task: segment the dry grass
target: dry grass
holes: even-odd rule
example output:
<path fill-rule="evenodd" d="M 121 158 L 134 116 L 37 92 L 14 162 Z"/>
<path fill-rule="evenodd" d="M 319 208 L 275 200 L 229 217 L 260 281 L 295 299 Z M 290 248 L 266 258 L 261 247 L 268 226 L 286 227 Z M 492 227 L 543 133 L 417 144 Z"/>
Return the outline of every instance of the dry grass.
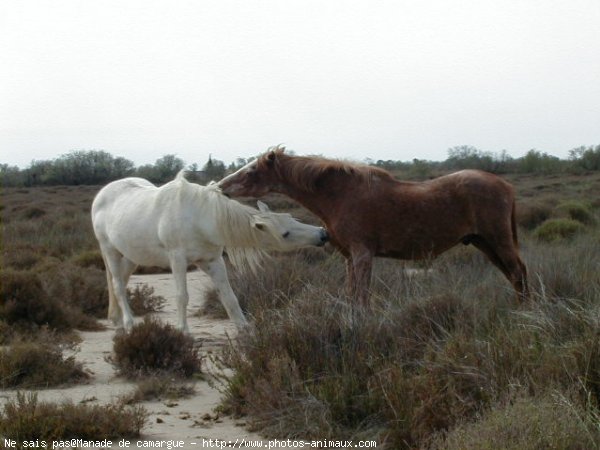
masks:
<path fill-rule="evenodd" d="M 50 446 L 50 441 L 66 440 L 75 438 L 100 441 L 105 439 L 136 438 L 140 436 L 140 432 L 147 420 L 147 413 L 142 407 L 129 407 L 119 403 L 103 405 L 75 404 L 68 402 L 60 404 L 38 402 L 36 394 L 25 394 L 19 393 L 16 400 L 9 401 L 4 405 L 4 410 L 0 415 L 0 436 L 21 442 L 26 441 L 45 440 Z"/>
<path fill-rule="evenodd" d="M 311 280 L 273 304 L 272 292 L 290 285 L 284 276 L 280 288 L 267 271 L 261 273 L 256 284 L 270 287 L 265 291 L 253 291 L 258 297 L 248 299 L 255 323 L 223 357 L 236 371 L 227 384 L 227 394 L 223 408 L 232 414 L 246 414 L 251 425 L 274 437 L 341 438 L 350 436 L 375 439 L 385 448 L 424 448 L 436 435 L 470 423 L 485 425 L 482 418 L 489 417 L 514 397 L 515 389 L 529 393 L 532 402 L 545 404 L 550 393 L 567 397 L 586 411 L 585 427 L 600 426 L 597 420 L 600 401 L 600 352 L 598 311 L 600 307 L 600 257 L 594 235 L 585 234 L 568 245 L 544 246 L 533 240 L 525 242 L 535 301 L 519 306 L 503 276 L 477 252 L 461 247 L 425 266 L 432 270 L 409 277 L 403 264 L 380 260 L 374 273 L 373 309 L 352 308 L 339 292 L 340 261 L 335 258 L 303 264 L 291 256 L 288 264 L 300 279 Z M 581 430 L 581 421 L 565 424 L 566 437 Z M 512 421 L 523 411 L 508 408 Z M 553 417 L 540 417 L 541 422 L 549 424 Z M 575 417 L 562 410 L 564 419 Z M 279 267 L 288 267 L 281 259 Z"/>
<path fill-rule="evenodd" d="M 9 388 L 44 388 L 82 381 L 88 378 L 81 365 L 72 357 L 64 358 L 62 348 L 50 340 L 44 341 L 28 341 L 16 338 L 7 348 L 0 350 L 0 387 L 4 389 Z"/>
<path fill-rule="evenodd" d="M 165 298 L 154 293 L 154 288 L 153 288 L 145 284 L 140 285 L 136 285 L 134 289 L 132 290 L 128 288 L 127 291 L 129 299 L 129 304 L 134 315 L 138 316 L 142 316 L 146 314 L 160 311 L 164 306 L 166 302 Z"/>
<path fill-rule="evenodd" d="M 424 269 L 416 275 L 406 274 L 404 262 L 378 260 L 373 280 L 373 309 L 351 308 L 341 292 L 345 271 L 340 257 L 317 250 L 273 257 L 257 276 L 230 272 L 233 288 L 254 324 L 228 349 L 223 359 L 235 369 L 225 386 L 227 394 L 223 408 L 235 414 L 248 414 L 248 423 L 272 436 L 362 438 L 377 439 L 379 448 L 569 448 L 594 448 L 598 441 L 600 390 L 600 271 L 600 232 L 598 225 L 600 175 L 506 176 L 516 185 L 521 241 L 532 284 L 533 302 L 519 306 L 506 280 L 480 253 L 460 246 L 437 260 L 410 266 Z M 76 310 L 86 317 L 105 315 L 105 282 L 90 224 L 89 209 L 96 188 L 55 188 L 5 189 L 2 194 L 3 281 L 12 278 L 18 282 L 3 283 L 1 335 L 4 344 L 12 342 L 15 328 L 36 329 L 49 325 L 60 330 L 80 325 L 73 317 Z M 172 331 L 142 331 L 136 341 L 125 344 L 122 356 L 126 373 L 137 374 L 172 367 L 199 367 L 197 352 L 178 336 L 168 343 L 161 340 Z M 549 244 L 532 237 L 533 231 L 549 219 L 575 220 L 579 233 Z M 315 219 L 288 200 L 275 196 L 271 206 L 293 208 L 293 213 L 311 222 Z M 139 393 L 140 398 L 168 395 L 160 382 L 152 382 Z M 178 362 L 173 360 L 176 349 L 192 349 Z M 21 410 L 30 412 L 32 402 L 23 400 Z M 58 415 L 65 426 L 76 417 Z M 15 409 L 11 417 L 25 417 Z M 5 413 L 1 424 L 10 423 Z"/>
<path fill-rule="evenodd" d="M 172 400 L 191 397 L 195 392 L 194 386 L 176 378 L 165 376 L 152 376 L 138 380 L 136 389 L 130 394 L 122 398 L 122 401 L 127 404 L 132 404 L 145 401 L 156 400 L 161 400 L 165 399 Z"/>
<path fill-rule="evenodd" d="M 590 450 L 600 448 L 600 432 L 597 413 L 574 400 L 557 393 L 550 393 L 536 397 L 523 396 L 496 406 L 477 421 L 462 423 L 447 434 L 442 434 L 434 439 L 431 446 L 432 450 L 494 450 L 498 449 L 515 450 L 557 449 L 566 450 Z"/>

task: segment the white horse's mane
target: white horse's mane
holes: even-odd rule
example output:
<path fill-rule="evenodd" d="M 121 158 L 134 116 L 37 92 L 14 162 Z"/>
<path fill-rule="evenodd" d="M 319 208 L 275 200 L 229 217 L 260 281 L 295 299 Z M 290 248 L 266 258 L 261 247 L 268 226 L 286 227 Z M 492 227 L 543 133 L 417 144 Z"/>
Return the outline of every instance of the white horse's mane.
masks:
<path fill-rule="evenodd" d="M 268 216 L 253 208 L 240 203 L 223 195 L 217 184 L 213 182 L 205 186 L 189 182 L 185 177 L 185 171 L 181 170 L 174 180 L 179 182 L 179 196 L 188 197 L 204 210 L 212 210 L 217 221 L 218 229 L 225 243 L 225 250 L 232 264 L 239 270 L 250 269 L 253 273 L 259 267 L 262 260 L 268 254 L 262 249 L 265 232 L 275 241 L 280 241 L 281 237 Z M 260 230 L 255 226 L 256 222 L 260 222 L 261 228 Z"/>

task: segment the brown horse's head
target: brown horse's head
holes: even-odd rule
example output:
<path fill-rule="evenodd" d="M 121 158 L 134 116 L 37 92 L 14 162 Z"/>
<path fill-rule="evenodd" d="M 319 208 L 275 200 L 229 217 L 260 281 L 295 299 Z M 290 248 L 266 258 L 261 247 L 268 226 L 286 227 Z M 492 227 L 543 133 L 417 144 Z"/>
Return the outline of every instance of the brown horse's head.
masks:
<path fill-rule="evenodd" d="M 277 191 L 277 187 L 279 183 L 279 176 L 277 168 L 279 158 L 283 156 L 284 149 L 279 147 L 270 150 L 255 160 L 249 163 L 234 173 L 222 179 L 218 184 L 224 194 L 233 197 L 260 197 L 265 195 L 270 192 Z"/>

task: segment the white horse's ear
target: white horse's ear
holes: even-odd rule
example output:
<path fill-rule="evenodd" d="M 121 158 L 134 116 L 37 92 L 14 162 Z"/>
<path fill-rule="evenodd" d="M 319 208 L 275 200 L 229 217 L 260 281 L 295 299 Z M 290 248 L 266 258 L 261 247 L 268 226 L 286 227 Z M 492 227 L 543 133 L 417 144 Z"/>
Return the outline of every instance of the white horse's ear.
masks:
<path fill-rule="evenodd" d="M 259 200 L 258 199 L 257 204 L 258 208 L 260 212 L 266 213 L 270 211 L 268 205 L 263 202 Z"/>

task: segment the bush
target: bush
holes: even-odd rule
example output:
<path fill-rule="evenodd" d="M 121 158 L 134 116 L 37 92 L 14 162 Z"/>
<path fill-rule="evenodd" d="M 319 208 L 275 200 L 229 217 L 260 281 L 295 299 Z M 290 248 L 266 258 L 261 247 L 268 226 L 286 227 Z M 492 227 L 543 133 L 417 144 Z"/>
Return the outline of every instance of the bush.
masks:
<path fill-rule="evenodd" d="M 517 212 L 516 217 L 519 225 L 529 230 L 534 229 L 546 220 L 550 218 L 552 214 L 552 206 L 537 202 L 533 203 L 517 203 Z"/>
<path fill-rule="evenodd" d="M 100 251 L 96 250 L 90 250 L 79 253 L 72 258 L 72 261 L 76 266 L 85 268 L 92 267 L 97 268 L 95 269 L 105 270 L 104 262 Z"/>
<path fill-rule="evenodd" d="M 370 309 L 363 309 L 338 296 L 338 267 L 325 261 L 299 264 L 295 271 L 300 280 L 314 274 L 314 281 L 274 304 L 258 292 L 252 302 L 254 322 L 224 354 L 225 362 L 235 370 L 226 383 L 226 395 L 222 408 L 231 414 L 247 414 L 249 425 L 273 437 L 341 439 L 345 436 L 376 440 L 382 448 L 426 448 L 434 435 L 486 419 L 488 412 L 512 401 L 516 390 L 522 390 L 541 403 L 546 392 L 555 391 L 590 411 L 587 426 L 597 425 L 600 401 L 600 356 L 596 310 L 600 302 L 599 256 L 591 236 L 584 235 L 566 245 L 545 246 L 526 241 L 534 302 L 517 306 L 513 293 L 500 273 L 477 252 L 462 247 L 429 264 L 430 270 L 408 276 L 404 265 L 381 261 L 376 264 Z M 260 272 L 254 282 L 260 284 L 272 274 Z M 581 429 L 574 419 L 566 428 Z"/>
<path fill-rule="evenodd" d="M 154 295 L 154 288 L 151 287 L 145 284 L 139 285 L 138 283 L 133 290 L 127 289 L 130 307 L 134 315 L 141 316 L 152 312 L 156 312 L 162 309 L 167 300 L 162 296 Z"/>
<path fill-rule="evenodd" d="M 113 360 L 121 375 L 132 378 L 142 375 L 152 375 L 169 373 L 181 376 L 189 377 L 200 371 L 201 362 L 192 337 L 186 335 L 169 324 L 163 324 L 159 320 L 146 316 L 143 322 L 135 325 L 129 333 L 117 335 L 114 339 L 114 355 Z"/>
<path fill-rule="evenodd" d="M 49 298 L 59 299 L 71 313 L 71 326 L 82 329 L 99 329 L 99 324 L 92 318 L 106 318 L 108 309 L 108 293 L 105 272 L 93 267 L 82 268 L 67 262 L 50 262 L 36 268 L 42 281 Z"/>
<path fill-rule="evenodd" d="M 199 317 L 205 316 L 216 319 L 227 319 L 228 317 L 227 313 L 220 300 L 219 294 L 216 289 L 210 289 L 204 293 L 204 301 L 201 308 L 196 312 L 196 316 Z"/>
<path fill-rule="evenodd" d="M 313 285 L 333 286 L 337 289 L 343 286 L 344 273 L 342 258 L 337 254 L 328 254 L 321 249 L 303 249 L 292 254 L 279 254 L 265 260 L 261 269 L 256 275 L 236 270 L 229 270 L 229 277 L 232 288 L 238 298 L 242 310 L 251 315 L 266 308 L 278 307 L 288 302 L 290 298 L 302 292 Z M 218 299 L 214 296 L 207 301 Z"/>
<path fill-rule="evenodd" d="M 538 240 L 545 242 L 554 242 L 574 237 L 576 234 L 581 233 L 584 229 L 584 225 L 576 220 L 568 219 L 548 219 L 536 228 L 533 234 Z"/>
<path fill-rule="evenodd" d="M 62 304 L 54 297 L 48 296 L 38 275 L 30 271 L 9 271 L 0 272 L 0 318 L 10 324 L 28 325 L 32 324 L 40 326 L 45 325 L 58 330 L 69 329 L 71 324 L 68 313 Z"/>
<path fill-rule="evenodd" d="M 477 422 L 461 424 L 446 435 L 438 437 L 431 446 L 431 450 L 492 450 L 496 449 L 515 450 L 559 449 L 585 450 L 597 448 L 600 441 L 600 430 L 589 410 L 559 395 L 552 396 L 547 394 L 539 397 L 523 397 L 496 407 L 487 413 Z"/>
<path fill-rule="evenodd" d="M 42 402 L 38 402 L 36 393 L 27 395 L 19 393 L 16 400 L 10 400 L 5 404 L 3 412 L 0 416 L 0 436 L 17 440 L 43 440 L 48 441 L 73 439 L 98 440 L 121 438 L 138 438 L 148 416 L 147 412 L 141 407 L 128 407 L 120 403 L 103 405 L 75 404 L 68 402 L 57 404 Z"/>
<path fill-rule="evenodd" d="M 3 246 L 2 253 L 2 261 L 4 270 L 12 269 L 17 270 L 29 270 L 45 259 L 48 253 L 47 249 L 39 245 L 11 243 L 7 243 Z"/>
<path fill-rule="evenodd" d="M 16 341 L 6 348 L 0 351 L 0 387 L 5 388 L 13 387 L 28 388 L 41 388 L 79 381 L 87 377 L 80 364 L 75 362 L 74 357 L 64 358 L 62 352 L 58 346 L 48 343 Z"/>
<path fill-rule="evenodd" d="M 24 210 L 21 215 L 24 219 L 28 220 L 35 219 L 39 217 L 41 217 L 47 214 L 45 210 L 38 207 L 32 206 L 34 207 L 29 207 Z"/>
<path fill-rule="evenodd" d="M 576 201 L 570 201 L 561 204 L 556 208 L 557 212 L 571 219 L 582 223 L 586 225 L 591 225 L 595 223 L 595 218 L 591 208 L 583 203 Z"/>
<path fill-rule="evenodd" d="M 137 382 L 137 387 L 134 392 L 124 397 L 123 400 L 126 404 L 131 404 L 143 401 L 167 399 L 172 400 L 189 397 L 193 395 L 195 391 L 193 385 L 179 383 L 170 377 L 158 376 L 150 376 L 152 377 L 142 379 Z"/>

